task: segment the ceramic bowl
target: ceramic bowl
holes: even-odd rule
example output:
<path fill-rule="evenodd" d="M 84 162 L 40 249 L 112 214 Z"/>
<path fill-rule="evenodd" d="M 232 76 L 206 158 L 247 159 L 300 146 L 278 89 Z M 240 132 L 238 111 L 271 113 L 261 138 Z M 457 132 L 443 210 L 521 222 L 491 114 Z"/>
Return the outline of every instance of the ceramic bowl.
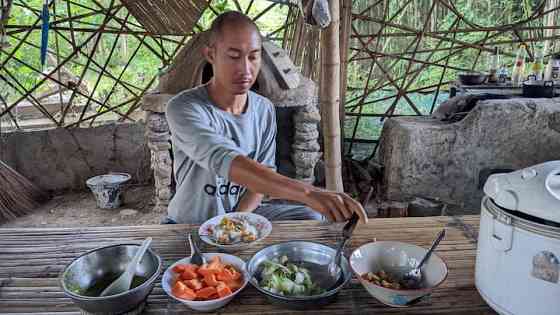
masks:
<path fill-rule="evenodd" d="M 413 304 L 431 293 L 433 290 L 444 282 L 448 274 L 448 269 L 446 263 L 434 253 L 422 268 L 423 281 L 420 288 L 416 289 L 395 289 L 383 287 L 365 279 L 361 276 L 369 272 L 378 272 L 382 270 L 391 275 L 397 279 L 420 262 L 427 250 L 421 247 L 411 244 L 393 241 L 378 241 L 363 245 L 355 250 L 350 257 L 350 266 L 362 285 L 370 294 L 381 302 L 387 305 L 397 307 L 405 307 Z"/>
<path fill-rule="evenodd" d="M 243 273 L 243 282 L 242 286 L 231 294 L 222 298 L 204 301 L 191 300 L 187 300 L 176 297 L 172 294 L 172 288 L 177 278 L 181 275 L 172 271 L 174 267 L 179 264 L 190 264 L 190 257 L 183 258 L 172 265 L 164 272 L 162 279 L 162 287 L 167 294 L 172 298 L 182 303 L 193 310 L 206 312 L 210 312 L 225 306 L 240 292 L 244 289 L 248 282 L 249 277 L 247 275 L 245 271 L 245 262 L 240 258 L 233 255 L 221 253 L 203 253 L 204 256 L 208 262 L 213 256 L 220 256 L 222 263 L 234 266 L 238 271 Z"/>

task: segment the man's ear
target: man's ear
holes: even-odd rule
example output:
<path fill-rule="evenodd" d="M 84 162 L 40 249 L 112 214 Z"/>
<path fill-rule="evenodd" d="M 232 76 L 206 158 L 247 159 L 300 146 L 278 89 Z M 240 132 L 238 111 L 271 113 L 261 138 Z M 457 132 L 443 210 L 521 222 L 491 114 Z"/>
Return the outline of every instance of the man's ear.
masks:
<path fill-rule="evenodd" d="M 212 64 L 214 63 L 215 55 L 215 49 L 212 47 L 208 46 L 204 46 L 202 50 L 202 52 L 205 58 L 208 63 Z"/>

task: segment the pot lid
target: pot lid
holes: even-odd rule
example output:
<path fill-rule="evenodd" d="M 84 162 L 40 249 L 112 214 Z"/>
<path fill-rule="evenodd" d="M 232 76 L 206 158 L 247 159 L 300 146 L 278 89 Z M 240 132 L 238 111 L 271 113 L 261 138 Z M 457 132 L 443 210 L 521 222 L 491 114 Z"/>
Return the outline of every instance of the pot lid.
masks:
<path fill-rule="evenodd" d="M 544 87 L 548 87 L 550 88 L 554 87 L 554 81 L 533 80 L 531 78 L 531 80 L 527 80 L 523 82 L 523 85 L 528 86 Z"/>
<path fill-rule="evenodd" d="M 554 222 L 560 223 L 560 160 L 547 162 L 509 173 L 499 174 L 494 174 L 489 177 L 484 186 L 484 192 L 498 205 L 509 210 L 515 210 L 540 218 Z"/>

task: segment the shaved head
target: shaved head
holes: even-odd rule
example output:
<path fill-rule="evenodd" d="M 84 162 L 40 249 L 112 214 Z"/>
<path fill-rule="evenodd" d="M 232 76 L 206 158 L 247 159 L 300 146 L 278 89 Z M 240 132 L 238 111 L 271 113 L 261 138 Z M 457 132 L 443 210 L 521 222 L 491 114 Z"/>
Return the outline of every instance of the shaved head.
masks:
<path fill-rule="evenodd" d="M 221 39 L 224 34 L 224 29 L 236 29 L 243 28 L 252 31 L 256 32 L 260 36 L 260 32 L 257 25 L 247 16 L 237 11 L 230 11 L 222 13 L 214 19 L 209 30 L 210 34 L 209 45 L 212 46 Z"/>
<path fill-rule="evenodd" d="M 253 21 L 245 15 L 239 12 L 233 11 L 229 11 L 218 16 L 213 22 L 209 31 L 210 35 L 209 41 L 207 45 L 203 50 L 206 60 L 212 65 L 213 77 L 210 82 L 218 90 L 223 94 L 236 95 L 246 95 L 248 91 L 255 82 L 260 70 L 261 62 L 262 40 L 259 30 Z"/>

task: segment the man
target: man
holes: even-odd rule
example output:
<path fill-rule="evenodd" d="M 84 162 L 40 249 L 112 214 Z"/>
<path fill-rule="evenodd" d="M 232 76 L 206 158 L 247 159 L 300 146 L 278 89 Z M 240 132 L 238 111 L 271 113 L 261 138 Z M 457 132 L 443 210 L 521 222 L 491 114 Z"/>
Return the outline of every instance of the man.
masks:
<path fill-rule="evenodd" d="M 343 193 L 327 191 L 281 175 L 275 172 L 275 148 L 276 124 L 274 107 L 269 100 L 251 91 L 251 87 L 255 82 L 260 69 L 262 43 L 258 28 L 249 18 L 238 12 L 226 12 L 215 19 L 211 27 L 209 43 L 203 53 L 213 69 L 213 78 L 206 84 L 180 93 L 168 102 L 166 113 L 172 136 L 174 156 L 174 166 L 177 189 L 168 209 L 168 223 L 200 223 L 214 216 L 233 211 L 253 211 L 274 220 L 285 219 L 319 219 L 325 217 L 332 221 L 343 221 L 349 219 L 354 211 L 360 216 L 361 222 L 367 222 L 366 213 L 360 204 Z M 270 205 L 266 206 L 260 205 L 264 195 L 303 203 L 316 211 L 303 206 Z"/>

